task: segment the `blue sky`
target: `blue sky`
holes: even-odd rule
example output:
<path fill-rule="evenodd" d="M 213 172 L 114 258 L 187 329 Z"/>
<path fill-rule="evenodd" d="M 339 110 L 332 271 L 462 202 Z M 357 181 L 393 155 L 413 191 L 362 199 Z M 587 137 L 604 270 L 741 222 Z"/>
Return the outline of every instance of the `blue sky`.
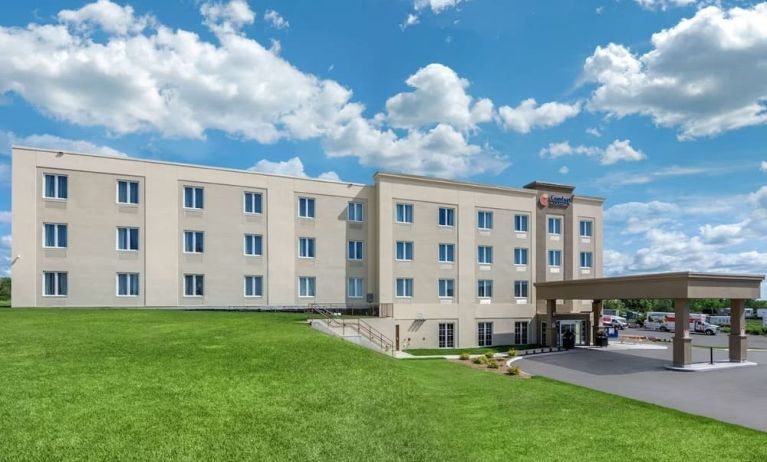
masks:
<path fill-rule="evenodd" d="M 6 273 L 10 242 L 9 145 L 14 143 L 118 155 L 369 182 L 375 170 L 393 170 L 517 186 L 536 179 L 576 184 L 578 193 L 606 197 L 605 266 L 609 274 L 680 270 L 764 272 L 767 267 L 767 126 L 767 3 L 687 0 L 513 1 L 471 0 L 264 1 L 209 2 L 188 0 L 110 2 L 98 1 L 15 2 L 3 5 L 0 17 L 0 212 L 0 254 Z"/>

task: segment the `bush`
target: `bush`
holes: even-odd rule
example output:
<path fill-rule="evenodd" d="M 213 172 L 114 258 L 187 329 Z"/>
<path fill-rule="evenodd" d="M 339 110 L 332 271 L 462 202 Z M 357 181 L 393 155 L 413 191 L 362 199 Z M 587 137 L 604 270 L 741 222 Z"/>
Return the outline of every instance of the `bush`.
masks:
<path fill-rule="evenodd" d="M 508 375 L 516 376 L 520 375 L 520 370 L 519 366 L 510 366 L 506 371 Z"/>
<path fill-rule="evenodd" d="M 500 367 L 497 361 L 493 360 L 488 360 L 487 363 L 487 367 L 491 369 L 497 369 Z"/>
<path fill-rule="evenodd" d="M 485 362 L 486 360 L 487 359 L 483 356 L 479 356 L 481 357 L 476 357 L 472 359 L 472 362 L 475 364 L 481 364 Z"/>
<path fill-rule="evenodd" d="M 462 352 L 459 357 L 460 360 L 469 360 L 470 358 L 470 357 L 469 353 L 465 352 Z"/>
<path fill-rule="evenodd" d="M 484 356 L 489 359 L 493 358 L 495 351 L 489 350 L 484 353 Z"/>
<path fill-rule="evenodd" d="M 508 356 L 510 357 L 514 357 L 518 356 L 518 351 L 515 349 L 517 348 L 513 348 L 508 351 Z"/>

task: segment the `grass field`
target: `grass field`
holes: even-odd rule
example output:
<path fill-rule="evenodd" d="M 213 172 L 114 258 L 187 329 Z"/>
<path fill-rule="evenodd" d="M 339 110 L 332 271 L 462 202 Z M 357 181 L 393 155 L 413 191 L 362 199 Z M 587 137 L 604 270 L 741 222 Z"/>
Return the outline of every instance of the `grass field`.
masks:
<path fill-rule="evenodd" d="M 442 360 L 398 361 L 313 331 L 295 315 L 240 313 L 95 310 L 1 310 L 0 324 L 0 460 L 340 460 L 361 461 L 406 460 L 475 461 L 498 460 L 649 460 L 712 460 L 712 454 L 727 460 L 767 461 L 767 434 L 540 378 L 524 380 L 481 371 Z"/>

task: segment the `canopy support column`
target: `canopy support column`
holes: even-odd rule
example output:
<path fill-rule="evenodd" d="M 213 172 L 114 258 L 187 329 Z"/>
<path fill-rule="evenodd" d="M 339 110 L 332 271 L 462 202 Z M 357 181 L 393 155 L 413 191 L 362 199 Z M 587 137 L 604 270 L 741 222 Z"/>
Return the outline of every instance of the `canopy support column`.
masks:
<path fill-rule="evenodd" d="M 745 300 L 741 299 L 731 299 L 731 332 L 729 336 L 729 360 L 732 362 L 742 362 L 746 361 L 747 353 L 747 337 L 745 334 Z"/>
<path fill-rule="evenodd" d="M 553 347 L 557 345 L 557 331 L 555 323 L 556 300 L 546 300 L 547 312 L 547 327 L 548 331 L 547 340 L 548 346 Z"/>
<path fill-rule="evenodd" d="M 602 324 L 601 320 L 602 320 L 603 300 L 592 300 L 592 315 L 593 319 L 591 344 L 592 346 L 596 345 L 596 339 L 598 335 L 600 328 Z"/>
<path fill-rule="evenodd" d="M 675 334 L 673 340 L 673 366 L 678 367 L 687 367 L 691 365 L 692 361 L 692 348 L 689 327 L 689 299 L 674 299 L 675 321 Z"/>

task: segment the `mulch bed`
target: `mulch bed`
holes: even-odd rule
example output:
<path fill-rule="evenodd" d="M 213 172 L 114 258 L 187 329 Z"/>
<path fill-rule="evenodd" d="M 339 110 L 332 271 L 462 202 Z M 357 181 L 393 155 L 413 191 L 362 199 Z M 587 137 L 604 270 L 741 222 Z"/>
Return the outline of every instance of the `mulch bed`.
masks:
<path fill-rule="evenodd" d="M 499 365 L 499 368 L 495 369 L 487 367 L 485 364 L 476 364 L 471 360 L 450 359 L 449 361 L 480 370 L 494 373 L 506 376 L 511 378 L 528 379 L 533 376 L 521 370 L 520 369 L 519 375 L 509 375 L 507 372 L 506 359 L 496 360 Z M 512 363 L 512 367 L 514 367 L 514 363 Z"/>

